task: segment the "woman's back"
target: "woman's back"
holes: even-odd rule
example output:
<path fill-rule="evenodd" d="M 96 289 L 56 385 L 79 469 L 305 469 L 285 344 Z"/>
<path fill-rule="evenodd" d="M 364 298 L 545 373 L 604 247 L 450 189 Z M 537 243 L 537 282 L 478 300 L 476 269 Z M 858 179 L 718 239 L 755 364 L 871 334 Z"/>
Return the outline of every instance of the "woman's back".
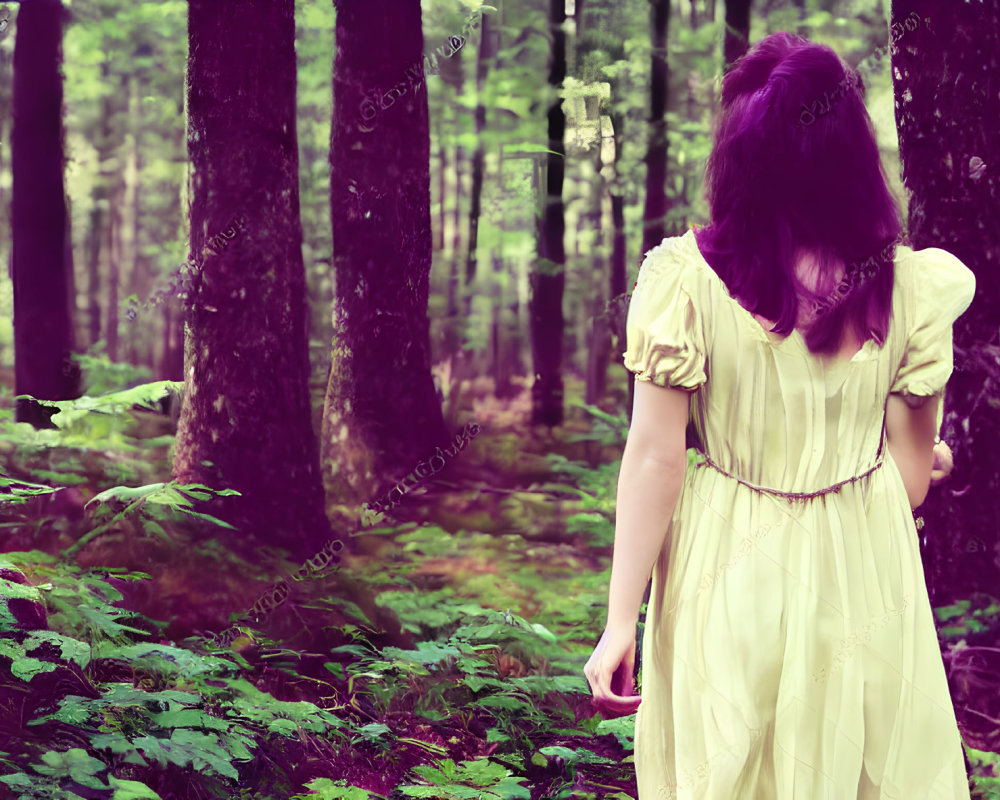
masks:
<path fill-rule="evenodd" d="M 790 492 L 811 492 L 857 475 L 874 466 L 880 453 L 886 400 L 891 391 L 928 395 L 926 377 L 934 380 L 951 367 L 950 324 L 970 303 L 975 287 L 974 275 L 951 254 L 936 248 L 915 251 L 901 246 L 896 249 L 892 312 L 886 341 L 881 348 L 872 338 L 860 345 L 854 333 L 847 331 L 838 354 L 829 357 L 811 353 L 799 328 L 785 336 L 769 331 L 768 321 L 754 315 L 733 298 L 699 250 L 693 231 L 668 239 L 647 254 L 629 314 L 631 366 L 640 362 L 642 348 L 653 345 L 658 330 L 674 336 L 680 323 L 687 321 L 685 356 L 662 350 L 656 368 L 663 369 L 671 358 L 681 362 L 690 361 L 689 370 L 701 359 L 707 380 L 692 399 L 691 417 L 707 455 L 722 469 L 749 482 Z"/>

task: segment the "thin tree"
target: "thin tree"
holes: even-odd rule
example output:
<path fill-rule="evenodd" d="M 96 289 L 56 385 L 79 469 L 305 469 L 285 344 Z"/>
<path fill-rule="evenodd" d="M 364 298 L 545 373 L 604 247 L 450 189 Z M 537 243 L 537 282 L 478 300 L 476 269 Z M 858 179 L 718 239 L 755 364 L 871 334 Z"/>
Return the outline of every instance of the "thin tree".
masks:
<path fill-rule="evenodd" d="M 725 0 L 725 10 L 724 64 L 723 69 L 724 75 L 740 57 L 747 52 L 749 40 L 750 14 L 752 0 Z"/>
<path fill-rule="evenodd" d="M 955 370 L 946 388 L 944 437 L 955 451 L 955 469 L 947 483 L 931 491 L 920 511 L 926 522 L 923 553 L 931 598 L 948 601 L 955 589 L 991 591 L 1000 583 L 1000 562 L 995 555 L 1000 544 L 1000 507 L 997 503 L 997 488 L 1000 484 L 1000 425 L 996 411 L 1000 385 L 997 321 L 1000 316 L 1000 228 L 994 219 L 1000 203 L 1000 145 L 995 130 L 1000 108 L 995 78 L 1000 71 L 1000 15 L 995 4 L 956 4 L 945 12 L 928 3 L 915 0 L 893 0 L 891 11 L 890 41 L 896 117 L 904 184 L 909 191 L 908 228 L 914 248 L 940 247 L 959 257 L 977 276 L 976 294 L 970 308 L 954 325 Z"/>
<path fill-rule="evenodd" d="M 474 115 L 475 135 L 476 146 L 471 161 L 471 184 L 468 220 L 468 249 L 465 274 L 466 298 L 465 311 L 468 316 L 471 312 L 471 285 L 476 276 L 478 248 L 478 227 L 481 214 L 481 198 L 484 179 L 485 143 L 483 136 L 486 125 L 486 117 L 487 109 L 484 96 L 484 90 L 492 62 L 497 55 L 494 49 L 496 37 L 492 34 L 493 20 L 488 16 L 484 16 L 482 20 L 481 44 L 477 52 L 475 72 L 476 104 Z"/>
<path fill-rule="evenodd" d="M 68 217 L 63 182 L 61 41 L 64 10 L 59 0 L 35 0 L 21 5 L 17 15 L 14 66 L 12 152 L 12 261 L 16 393 L 44 400 L 66 400 L 79 395 L 79 366 L 71 359 L 74 350 L 72 260 L 66 244 Z M 27 399 L 17 400 L 16 419 L 40 427 L 50 426 L 54 410 Z"/>
<path fill-rule="evenodd" d="M 432 248 L 430 197 L 428 103 L 422 68 L 423 41 L 419 0 L 395 0 L 375 4 L 348 0 L 337 3 L 330 193 L 336 291 L 334 316 L 336 333 L 323 417 L 323 456 L 328 491 L 343 502 L 361 504 L 413 470 L 448 438 L 430 370 L 431 353 L 427 312 Z M 348 189 L 353 185 L 367 188 L 359 203 Z"/>
<path fill-rule="evenodd" d="M 532 385 L 532 424 L 559 425 L 563 420 L 563 385 L 561 373 L 561 360 L 564 332 L 562 303 L 565 284 L 564 209 L 562 194 L 565 168 L 565 116 L 559 94 L 566 75 L 566 37 L 563 25 L 566 19 L 564 0 L 550 0 L 549 23 L 552 46 L 548 82 L 554 96 L 547 115 L 548 149 L 546 176 L 546 200 L 540 222 L 538 259 L 530 275 L 531 296 L 529 304 L 531 347 L 535 375 Z"/>
<path fill-rule="evenodd" d="M 258 3 L 247 0 L 191 0 L 189 5 L 188 144 L 193 173 L 190 182 L 191 247 L 196 263 L 191 276 L 184 363 L 185 397 L 177 438 L 174 471 L 179 480 L 238 490 L 243 496 L 224 499 L 217 513 L 240 529 L 240 535 L 283 548 L 303 559 L 317 552 L 328 537 L 316 435 L 311 424 L 306 291 L 299 212 L 293 0 Z"/>
<path fill-rule="evenodd" d="M 666 191 L 668 152 L 666 112 L 667 108 L 669 70 L 667 46 L 670 5 L 669 0 L 650 0 L 650 32 L 651 36 L 650 111 L 646 164 L 647 168 L 643 234 L 643 253 L 659 244 L 666 234 L 666 219 L 670 206 Z"/>

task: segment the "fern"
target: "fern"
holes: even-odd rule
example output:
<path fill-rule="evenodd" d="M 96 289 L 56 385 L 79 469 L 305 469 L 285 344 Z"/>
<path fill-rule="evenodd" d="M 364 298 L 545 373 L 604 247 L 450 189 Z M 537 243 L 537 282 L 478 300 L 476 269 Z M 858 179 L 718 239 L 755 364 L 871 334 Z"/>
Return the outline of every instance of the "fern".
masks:
<path fill-rule="evenodd" d="M 108 521 L 84 534 L 72 545 L 62 552 L 67 556 L 72 556 L 95 538 L 109 531 L 115 524 L 133 515 L 143 530 L 172 544 L 172 540 L 159 522 L 180 516 L 200 519 L 227 529 L 234 529 L 232 525 L 211 515 L 193 510 L 193 501 L 209 500 L 213 496 L 237 496 L 241 493 L 232 489 L 215 490 L 202 484 L 181 484 L 175 480 L 136 487 L 116 486 L 99 493 L 89 500 L 85 507 L 98 502 L 98 513 L 106 512 L 112 504 L 124 504 L 123 508 L 112 516 Z"/>
<path fill-rule="evenodd" d="M 0 504 L 7 503 L 15 504 L 24 503 L 34 497 L 55 492 L 57 488 L 13 479 L 0 470 Z"/>

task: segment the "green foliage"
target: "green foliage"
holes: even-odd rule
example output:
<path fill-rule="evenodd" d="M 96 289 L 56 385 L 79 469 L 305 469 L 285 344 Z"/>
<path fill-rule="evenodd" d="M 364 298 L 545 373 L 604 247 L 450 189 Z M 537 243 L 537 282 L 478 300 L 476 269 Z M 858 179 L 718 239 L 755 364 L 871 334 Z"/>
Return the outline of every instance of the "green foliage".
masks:
<path fill-rule="evenodd" d="M 305 785 L 310 789 L 310 794 L 296 794 L 288 800 L 369 800 L 373 797 L 382 797 L 359 788 L 345 785 L 343 780 L 336 782 L 328 778 L 317 778 Z"/>
<path fill-rule="evenodd" d="M 15 504 L 27 502 L 30 498 L 56 491 L 54 487 L 13 479 L 0 471 L 0 504 L 4 503 Z"/>
<path fill-rule="evenodd" d="M 135 365 L 125 362 L 112 362 L 106 353 L 101 350 L 102 341 L 87 354 L 74 353 L 71 358 L 81 367 L 83 394 L 91 396 L 108 394 L 116 390 L 146 382 L 152 377 L 152 372 L 148 367 Z"/>
<path fill-rule="evenodd" d="M 942 637 L 951 640 L 965 639 L 972 635 L 995 631 L 1000 632 L 1000 601 L 988 595 L 979 594 L 969 599 L 959 601 L 954 604 L 935 608 L 934 613 L 938 622 L 948 624 L 939 626 L 939 632 Z"/>
<path fill-rule="evenodd" d="M 407 797 L 424 798 L 453 798 L 460 800 L 487 798 L 491 800 L 513 800 L 517 798 L 530 799 L 530 790 L 521 785 L 525 779 L 512 777 L 510 770 L 485 758 L 456 763 L 448 758 L 438 762 L 437 767 L 417 766 L 413 771 L 429 785 L 405 784 L 398 789 Z"/>
<path fill-rule="evenodd" d="M 155 410 L 158 401 L 172 392 L 181 392 L 184 383 L 176 381 L 156 381 L 94 397 L 86 396 L 75 399 L 58 401 L 54 400 L 37 400 L 41 404 L 59 409 L 52 418 L 52 422 L 65 432 L 72 431 L 85 420 L 91 419 L 89 415 L 98 414 L 116 417 L 125 413 L 134 405 Z M 31 398 L 30 394 L 17 397 Z"/>
<path fill-rule="evenodd" d="M 973 797 L 981 797 L 985 800 L 995 800 L 1000 797 L 1000 753 L 986 752 L 965 746 L 965 750 L 971 766 L 978 776 L 974 778 L 976 793 Z"/>
<path fill-rule="evenodd" d="M 227 529 L 234 529 L 231 525 L 211 515 L 193 510 L 193 501 L 206 501 L 215 496 L 225 496 L 240 495 L 236 490 L 216 490 L 201 484 L 182 484 L 172 480 L 140 487 L 115 486 L 96 495 L 85 505 L 97 502 L 98 514 L 109 513 L 111 507 L 116 504 L 124 506 L 107 521 L 80 537 L 76 543 L 65 550 L 65 555 L 72 555 L 81 549 L 94 538 L 106 532 L 116 524 L 131 517 L 137 521 L 137 526 L 145 533 L 159 537 L 168 543 L 173 542 L 160 522 L 188 517 L 199 519 Z"/>

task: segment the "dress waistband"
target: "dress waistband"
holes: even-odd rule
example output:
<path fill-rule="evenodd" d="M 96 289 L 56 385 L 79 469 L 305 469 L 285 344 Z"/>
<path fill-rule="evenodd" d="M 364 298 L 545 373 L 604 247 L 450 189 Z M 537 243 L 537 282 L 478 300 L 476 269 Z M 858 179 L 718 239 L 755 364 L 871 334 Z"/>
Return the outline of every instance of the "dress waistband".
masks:
<path fill-rule="evenodd" d="M 724 475 L 758 492 L 784 497 L 790 501 L 803 500 L 824 495 L 829 493 L 838 491 L 842 486 L 859 480 L 871 474 L 884 463 L 885 446 L 880 446 L 876 464 L 859 475 L 846 479 L 826 488 L 811 492 L 787 492 L 757 485 L 730 474 L 713 461 L 703 450 L 698 449 L 699 454 L 706 460 L 695 465 L 697 467 L 708 465 Z"/>

